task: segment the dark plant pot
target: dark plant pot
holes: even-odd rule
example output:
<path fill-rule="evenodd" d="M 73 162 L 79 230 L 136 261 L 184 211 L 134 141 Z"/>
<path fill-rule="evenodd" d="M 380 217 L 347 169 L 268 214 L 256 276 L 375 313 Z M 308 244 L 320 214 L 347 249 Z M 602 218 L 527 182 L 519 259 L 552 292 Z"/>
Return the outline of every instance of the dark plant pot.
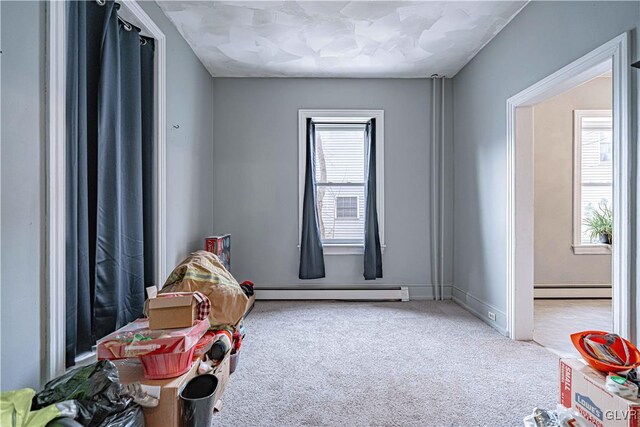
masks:
<path fill-rule="evenodd" d="M 603 244 L 611 244 L 611 236 L 607 234 L 603 234 L 599 236 L 599 242 Z"/>

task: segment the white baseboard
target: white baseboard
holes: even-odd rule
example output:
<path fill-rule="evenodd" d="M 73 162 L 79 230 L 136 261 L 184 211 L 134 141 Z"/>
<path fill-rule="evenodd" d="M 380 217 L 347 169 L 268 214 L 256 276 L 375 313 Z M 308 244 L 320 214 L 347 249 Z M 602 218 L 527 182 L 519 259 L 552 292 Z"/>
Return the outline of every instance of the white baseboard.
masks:
<path fill-rule="evenodd" d="M 495 329 L 501 334 L 506 336 L 508 335 L 506 327 L 506 314 L 501 310 L 489 304 L 461 289 L 454 285 L 452 288 L 452 297 L 453 301 L 460 305 L 475 316 Z M 495 320 L 489 319 L 489 312 L 495 314 Z"/>
<path fill-rule="evenodd" d="M 600 284 L 575 284 L 568 283 L 564 284 L 546 283 L 540 283 L 538 284 L 534 284 L 534 288 L 607 288 L 611 288 L 611 284 L 604 283 Z"/>
<path fill-rule="evenodd" d="M 574 285 L 570 286 L 560 285 L 546 285 L 535 285 L 534 292 L 534 298 L 555 298 L 559 299 L 574 298 L 612 298 L 612 289 L 610 285 L 592 285 L 578 286 Z"/>
<path fill-rule="evenodd" d="M 255 286 L 257 300 L 354 300 L 399 300 L 403 298 L 396 295 L 400 289 L 405 288 L 407 293 L 404 297 L 410 300 L 434 300 L 436 288 L 434 285 L 420 284 L 342 284 L 315 284 L 260 284 Z M 452 285 L 444 285 L 444 299 L 452 299 Z"/>
<path fill-rule="evenodd" d="M 410 285 L 410 300 L 436 300 L 436 286 L 432 285 Z M 452 285 L 446 283 L 443 287 L 443 293 L 444 295 L 442 299 L 447 300 L 452 300 Z M 440 286 L 437 286 L 437 291 L 439 296 L 440 290 Z"/>
<path fill-rule="evenodd" d="M 409 291 L 407 287 L 399 287 L 394 289 L 256 289 L 256 299 L 259 300 L 377 300 L 409 301 Z"/>

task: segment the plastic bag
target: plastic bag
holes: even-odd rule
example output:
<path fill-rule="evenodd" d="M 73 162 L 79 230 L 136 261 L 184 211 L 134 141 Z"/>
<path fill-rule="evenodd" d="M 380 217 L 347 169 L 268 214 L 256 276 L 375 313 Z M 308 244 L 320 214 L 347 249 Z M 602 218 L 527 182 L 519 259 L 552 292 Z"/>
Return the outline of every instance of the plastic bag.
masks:
<path fill-rule="evenodd" d="M 101 361 L 90 365 L 74 369 L 47 383 L 42 391 L 33 398 L 32 409 L 39 409 L 48 405 L 68 400 L 75 400 L 78 407 L 78 415 L 75 419 L 84 426 L 95 427 L 103 427 L 109 425 L 103 423 L 112 415 L 125 412 L 132 404 L 133 399 L 128 395 L 119 381 L 118 371 L 115 365 L 109 361 Z M 133 427 L 144 426 L 144 421 L 140 424 L 113 424 L 114 427 Z"/>
<path fill-rule="evenodd" d="M 99 340 L 97 344 L 97 355 L 99 360 L 106 359 L 112 360 L 128 358 L 136 358 L 140 356 L 174 353 L 183 353 L 188 351 L 197 344 L 201 337 L 206 333 L 210 326 L 209 319 L 198 321 L 190 327 L 184 328 L 153 330 L 149 329 L 149 318 L 136 320 Z"/>
<path fill-rule="evenodd" d="M 571 408 L 567 408 L 562 405 L 558 404 L 556 411 L 558 418 L 559 425 L 562 427 L 588 427 L 589 425 L 585 419 L 575 410 Z"/>
<path fill-rule="evenodd" d="M 557 405 L 556 410 L 550 410 L 539 408 L 535 408 L 531 415 L 528 416 L 523 419 L 524 427 L 588 427 L 587 421 L 572 409 L 567 408 L 562 405 Z"/>
<path fill-rule="evenodd" d="M 137 427 L 139 426 L 144 427 L 144 418 L 142 408 L 137 405 L 131 405 L 122 412 L 113 414 L 104 420 L 98 427 Z"/>
<path fill-rule="evenodd" d="M 4 392 L 0 393 L 0 425 L 4 425 L 18 427 L 39 427 L 58 417 L 69 416 L 75 417 L 77 413 L 77 407 L 74 401 L 66 401 L 46 406 L 37 410 L 31 409 L 32 399 L 35 394 L 34 389 L 22 389 Z"/>

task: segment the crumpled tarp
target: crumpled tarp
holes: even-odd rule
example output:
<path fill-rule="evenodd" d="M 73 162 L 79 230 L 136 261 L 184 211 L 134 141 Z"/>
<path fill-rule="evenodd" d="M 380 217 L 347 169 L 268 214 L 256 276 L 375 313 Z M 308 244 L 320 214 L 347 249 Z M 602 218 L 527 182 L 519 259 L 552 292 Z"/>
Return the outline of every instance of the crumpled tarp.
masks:
<path fill-rule="evenodd" d="M 196 251 L 191 254 L 175 268 L 159 293 L 176 292 L 193 292 L 198 291 L 206 295 L 211 303 L 211 311 L 209 315 L 211 328 L 216 329 L 226 326 L 234 326 L 241 320 L 248 303 L 248 298 L 233 276 L 227 271 L 215 254 L 205 251 Z"/>

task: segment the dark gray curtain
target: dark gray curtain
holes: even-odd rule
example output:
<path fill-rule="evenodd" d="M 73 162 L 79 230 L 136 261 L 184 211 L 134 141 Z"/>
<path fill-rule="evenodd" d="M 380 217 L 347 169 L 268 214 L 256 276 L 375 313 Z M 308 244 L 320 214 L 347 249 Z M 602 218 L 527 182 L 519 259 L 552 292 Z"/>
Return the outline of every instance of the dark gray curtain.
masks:
<path fill-rule="evenodd" d="M 95 100 L 94 92 L 87 88 L 96 86 L 99 76 L 100 44 L 102 38 L 88 36 L 89 29 L 99 33 L 104 26 L 104 15 L 95 13 L 88 13 L 88 2 L 70 2 L 68 14 L 66 104 L 66 166 L 67 170 L 66 181 L 66 356 L 67 366 L 72 365 L 76 354 L 90 350 L 93 342 L 92 333 L 92 291 L 91 258 L 90 229 L 95 228 L 95 218 L 89 214 L 89 164 L 93 159 L 91 153 L 94 147 L 89 145 L 89 141 L 95 141 L 97 134 Z"/>
<path fill-rule="evenodd" d="M 306 150 L 305 183 L 303 207 L 302 229 L 300 255 L 299 279 L 315 279 L 325 277 L 325 270 L 323 250 L 319 227 L 316 199 L 317 196 L 315 184 L 315 148 L 314 144 L 315 130 L 315 126 L 311 119 L 307 119 L 307 139 Z"/>
<path fill-rule="evenodd" d="M 365 196 L 366 194 L 365 221 L 365 237 L 364 260 L 364 279 L 371 280 L 383 277 L 382 268 L 382 259 L 378 225 L 376 186 L 376 123 L 375 119 L 371 119 L 367 124 L 365 130 L 365 138 L 367 154 Z"/>
<path fill-rule="evenodd" d="M 154 278 L 155 258 L 154 254 L 155 244 L 154 240 L 155 236 L 153 218 L 154 218 L 153 207 L 155 202 L 153 198 L 154 164 L 154 144 L 155 140 L 154 125 L 154 63 L 155 41 L 150 38 L 143 38 L 140 48 L 141 78 L 141 106 L 142 128 L 142 161 L 144 229 L 144 270 L 145 284 L 151 284 Z"/>
<path fill-rule="evenodd" d="M 118 5 L 109 0 L 102 6 L 94 1 L 69 1 L 67 80 L 67 205 L 66 349 L 67 366 L 72 365 L 77 353 L 90 350 L 96 340 L 141 315 L 144 302 L 144 285 L 152 283 L 153 252 L 148 252 L 153 240 L 152 216 L 151 212 L 153 140 L 153 41 L 141 38 L 138 29 L 119 20 L 117 14 Z"/>

